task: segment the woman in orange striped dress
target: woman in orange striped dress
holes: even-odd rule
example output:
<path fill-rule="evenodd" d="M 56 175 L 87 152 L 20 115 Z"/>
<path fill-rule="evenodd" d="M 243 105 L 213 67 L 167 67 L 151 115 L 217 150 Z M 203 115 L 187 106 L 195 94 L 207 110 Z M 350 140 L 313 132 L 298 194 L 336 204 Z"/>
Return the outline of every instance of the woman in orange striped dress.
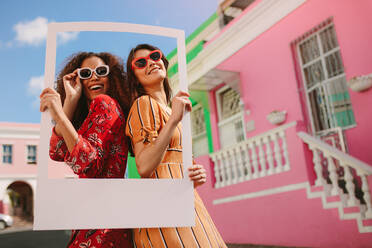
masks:
<path fill-rule="evenodd" d="M 191 103 L 187 92 L 180 92 L 171 100 L 171 89 L 166 74 L 168 62 L 159 49 L 147 44 L 141 44 L 131 50 L 127 62 L 128 83 L 131 94 L 132 106 L 128 118 L 126 128 L 126 135 L 130 137 L 138 171 L 141 177 L 146 178 L 183 178 L 182 159 L 182 135 L 180 122 L 185 111 L 191 111 Z M 134 230 L 134 241 L 136 247 L 168 247 L 172 248 L 185 247 L 226 247 L 226 246 L 207 211 L 197 192 L 195 190 L 195 209 L 196 225 L 192 227 L 150 228 L 140 228 Z M 189 176 L 195 187 L 206 182 L 206 173 L 204 167 L 196 164 L 189 168 Z M 172 101 L 172 109 L 167 106 Z"/>

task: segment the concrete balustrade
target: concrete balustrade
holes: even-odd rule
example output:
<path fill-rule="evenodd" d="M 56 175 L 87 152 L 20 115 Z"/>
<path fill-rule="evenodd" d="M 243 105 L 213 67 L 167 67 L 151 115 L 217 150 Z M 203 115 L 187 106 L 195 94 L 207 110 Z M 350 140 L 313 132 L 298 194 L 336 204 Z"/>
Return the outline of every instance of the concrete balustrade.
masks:
<path fill-rule="evenodd" d="M 333 147 L 319 139 L 303 132 L 299 132 L 298 135 L 309 147 L 313 154 L 313 164 L 316 175 L 315 186 L 324 186 L 324 190 L 330 189 L 327 193 L 333 196 L 339 195 L 342 199 L 346 199 L 344 207 L 359 207 L 361 216 L 366 219 L 372 218 L 371 190 L 371 186 L 366 178 L 372 175 L 372 167 L 369 165 Z M 344 172 L 343 178 L 335 172 L 337 171 L 336 164 L 342 168 Z M 355 192 L 357 188 L 363 192 L 358 197 Z M 321 155 L 326 159 L 327 163 L 321 164 Z"/>
<path fill-rule="evenodd" d="M 211 158 L 214 163 L 214 172 L 216 180 L 214 187 L 218 188 L 234 184 L 241 182 L 264 177 L 290 170 L 289 156 L 286 137 L 285 130 L 296 125 L 296 123 L 294 122 L 279 127 L 254 137 L 248 139 L 238 143 L 233 146 L 220 150 L 210 155 Z"/>

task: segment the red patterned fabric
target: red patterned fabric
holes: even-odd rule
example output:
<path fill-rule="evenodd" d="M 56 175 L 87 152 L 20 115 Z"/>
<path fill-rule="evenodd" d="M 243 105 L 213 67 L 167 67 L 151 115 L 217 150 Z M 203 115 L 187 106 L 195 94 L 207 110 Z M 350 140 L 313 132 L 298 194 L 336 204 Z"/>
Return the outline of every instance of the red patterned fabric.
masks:
<path fill-rule="evenodd" d="M 125 119 L 122 111 L 118 103 L 113 99 L 106 95 L 99 95 L 91 102 L 88 115 L 84 122 L 78 131 L 78 141 L 71 153 L 68 150 L 63 138 L 59 136 L 53 131 L 50 141 L 50 147 L 49 152 L 51 159 L 58 161 L 65 161 L 80 178 L 124 178 L 127 160 L 128 146 L 126 142 L 124 130 L 125 126 Z M 71 239 L 68 245 L 69 248 L 82 247 L 132 247 L 131 230 L 127 229 L 103 229 L 95 230 L 76 230 L 72 231 Z"/>

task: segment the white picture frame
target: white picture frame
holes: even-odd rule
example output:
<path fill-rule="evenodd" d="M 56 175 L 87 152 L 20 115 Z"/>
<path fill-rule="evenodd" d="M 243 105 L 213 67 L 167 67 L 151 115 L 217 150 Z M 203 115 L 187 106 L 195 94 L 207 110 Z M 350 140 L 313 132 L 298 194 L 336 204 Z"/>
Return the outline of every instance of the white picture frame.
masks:
<path fill-rule="evenodd" d="M 38 152 L 38 163 L 37 184 L 35 196 L 34 221 L 34 230 L 92 229 L 113 228 L 169 227 L 180 226 L 195 226 L 193 183 L 189 180 L 186 166 L 192 165 L 190 114 L 185 115 L 182 122 L 183 128 L 183 137 L 182 141 L 185 178 L 181 179 L 56 179 L 48 178 L 49 144 L 52 129 L 51 118 L 48 112 L 44 112 L 41 117 L 40 142 Z M 52 87 L 55 79 L 57 36 L 57 32 L 92 31 L 125 32 L 154 35 L 176 38 L 178 51 L 179 88 L 188 92 L 187 81 L 185 46 L 185 35 L 183 30 L 154 26 L 124 23 L 92 22 L 72 22 L 68 23 L 48 23 L 44 83 L 45 87 Z"/>

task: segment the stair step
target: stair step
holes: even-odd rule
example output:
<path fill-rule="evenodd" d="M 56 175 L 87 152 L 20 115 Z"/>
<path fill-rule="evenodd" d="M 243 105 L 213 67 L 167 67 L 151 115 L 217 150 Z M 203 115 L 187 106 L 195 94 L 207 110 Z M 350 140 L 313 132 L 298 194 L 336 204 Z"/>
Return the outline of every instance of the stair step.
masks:
<path fill-rule="evenodd" d="M 343 212 L 346 214 L 358 213 L 360 212 L 360 208 L 358 206 L 354 206 L 352 207 L 345 207 L 343 208 Z"/>
<path fill-rule="evenodd" d="M 364 219 L 366 220 L 362 220 L 363 226 L 366 226 L 364 227 L 368 226 L 372 226 L 372 219 Z"/>
<path fill-rule="evenodd" d="M 338 195 L 334 196 L 330 196 L 326 197 L 326 201 L 329 203 L 334 202 L 340 202 L 341 201 L 341 197 Z"/>
<path fill-rule="evenodd" d="M 321 192 L 325 189 L 324 188 L 323 186 L 311 186 L 310 189 L 310 191 L 314 193 L 317 192 Z"/>

